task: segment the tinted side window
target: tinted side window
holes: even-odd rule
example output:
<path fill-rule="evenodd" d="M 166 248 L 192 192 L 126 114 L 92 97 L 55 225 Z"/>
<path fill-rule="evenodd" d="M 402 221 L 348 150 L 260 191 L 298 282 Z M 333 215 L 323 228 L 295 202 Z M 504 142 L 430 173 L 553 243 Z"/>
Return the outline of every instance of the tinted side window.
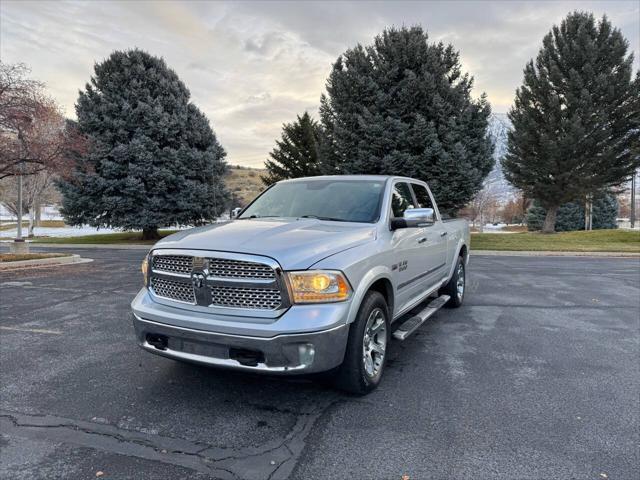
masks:
<path fill-rule="evenodd" d="M 418 208 L 431 208 L 435 210 L 427 189 L 422 185 L 416 184 L 412 184 L 413 190 L 415 194 L 418 205 Z"/>
<path fill-rule="evenodd" d="M 409 185 L 406 183 L 396 183 L 393 189 L 391 203 L 393 217 L 399 218 L 403 217 L 405 210 L 415 208 Z"/>

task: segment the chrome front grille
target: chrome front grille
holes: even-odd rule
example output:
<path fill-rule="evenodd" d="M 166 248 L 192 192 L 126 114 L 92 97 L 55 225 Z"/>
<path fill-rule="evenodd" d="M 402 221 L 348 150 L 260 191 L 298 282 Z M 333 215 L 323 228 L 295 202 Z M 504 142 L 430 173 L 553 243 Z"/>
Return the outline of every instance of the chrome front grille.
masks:
<path fill-rule="evenodd" d="M 167 250 L 163 252 L 152 252 L 151 269 L 149 281 L 150 289 L 155 296 L 165 299 L 213 308 L 220 307 L 259 311 L 254 314 L 261 316 L 275 316 L 277 311 L 289 305 L 287 290 L 281 275 L 277 274 L 277 264 L 268 259 L 264 263 L 253 261 L 255 257 L 249 255 L 229 254 L 223 258 L 195 250 Z"/>
<path fill-rule="evenodd" d="M 280 291 L 276 289 L 260 289 L 229 287 L 211 287 L 212 305 L 236 308 L 261 309 L 270 310 L 277 309 L 281 304 L 282 300 Z"/>
<path fill-rule="evenodd" d="M 172 300 L 188 303 L 195 304 L 195 298 L 194 289 L 191 282 L 177 281 L 169 280 L 152 276 L 150 282 L 150 286 L 155 295 Z"/>
<path fill-rule="evenodd" d="M 209 258 L 209 271 L 211 276 L 226 278 L 241 278 L 274 279 L 275 275 L 273 269 L 268 265 L 253 262 L 215 258 Z"/>
<path fill-rule="evenodd" d="M 189 256 L 168 255 L 164 256 L 153 256 L 152 268 L 157 271 L 173 273 L 190 274 L 192 270 L 193 262 L 193 257 Z"/>

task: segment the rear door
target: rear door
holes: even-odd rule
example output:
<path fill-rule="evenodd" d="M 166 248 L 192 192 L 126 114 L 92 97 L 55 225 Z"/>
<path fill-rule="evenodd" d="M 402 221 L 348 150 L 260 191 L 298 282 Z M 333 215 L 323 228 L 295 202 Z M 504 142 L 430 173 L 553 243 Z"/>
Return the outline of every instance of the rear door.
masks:
<path fill-rule="evenodd" d="M 448 232 L 444 224 L 441 219 L 430 192 L 424 184 L 416 183 L 411 184 L 416 200 L 417 208 L 432 208 L 437 216 L 433 225 L 418 229 L 421 233 L 420 237 L 426 239 L 420 244 L 419 263 L 423 276 L 420 281 L 422 291 L 426 292 L 441 281 L 447 272 L 447 238 Z"/>

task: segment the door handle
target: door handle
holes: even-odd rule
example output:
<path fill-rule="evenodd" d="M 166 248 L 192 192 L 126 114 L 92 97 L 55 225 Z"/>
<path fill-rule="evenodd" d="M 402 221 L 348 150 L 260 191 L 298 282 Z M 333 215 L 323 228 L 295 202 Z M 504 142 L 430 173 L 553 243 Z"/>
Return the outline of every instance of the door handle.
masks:
<path fill-rule="evenodd" d="M 421 237 L 417 240 L 419 244 L 423 243 L 427 241 L 427 238 L 425 237 Z"/>
<path fill-rule="evenodd" d="M 440 236 L 443 237 L 444 237 L 449 233 L 445 231 L 446 232 L 441 232 Z"/>

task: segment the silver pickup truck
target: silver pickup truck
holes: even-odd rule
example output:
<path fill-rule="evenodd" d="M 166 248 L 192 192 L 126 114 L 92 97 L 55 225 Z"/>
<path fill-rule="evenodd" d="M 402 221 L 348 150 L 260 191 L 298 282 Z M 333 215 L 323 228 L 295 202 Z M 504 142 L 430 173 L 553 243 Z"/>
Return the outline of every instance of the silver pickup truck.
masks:
<path fill-rule="evenodd" d="M 261 194 L 232 221 L 182 231 L 157 242 L 143 262 L 144 287 L 132 302 L 133 321 L 139 345 L 147 351 L 174 359 L 248 371 L 284 374 L 329 372 L 339 387 L 360 395 L 376 388 L 384 371 L 387 349 L 392 338 L 404 340 L 442 306 L 460 307 L 465 293 L 465 274 L 469 253 L 469 227 L 465 220 L 443 220 L 426 183 L 406 177 L 354 175 L 304 178 L 278 182 Z"/>

